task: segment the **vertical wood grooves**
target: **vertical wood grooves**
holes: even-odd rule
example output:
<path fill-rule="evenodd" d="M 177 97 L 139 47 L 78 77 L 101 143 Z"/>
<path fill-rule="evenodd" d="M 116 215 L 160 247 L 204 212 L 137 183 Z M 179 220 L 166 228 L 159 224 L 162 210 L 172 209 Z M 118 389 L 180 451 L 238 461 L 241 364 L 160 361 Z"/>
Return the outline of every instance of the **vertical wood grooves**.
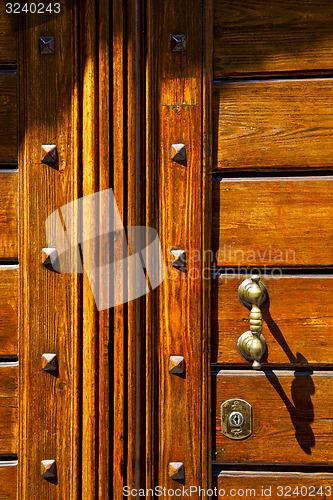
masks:
<path fill-rule="evenodd" d="M 109 4 L 108 0 L 101 0 L 98 5 L 98 15 L 99 91 L 99 187 L 101 191 L 111 187 L 110 148 L 110 102 L 109 98 L 110 88 L 110 81 L 109 77 L 110 71 L 110 47 L 110 35 L 109 31 L 110 19 Z M 99 313 L 99 329 L 100 333 L 99 340 L 99 431 L 98 440 L 99 444 L 98 479 L 98 499 L 103 500 L 109 499 L 110 467 L 110 395 L 109 345 L 110 337 L 110 308 Z M 100 278 L 102 284 L 106 280 L 110 289 L 110 276 L 105 276 L 105 272 L 102 267 Z M 105 219 L 102 211 L 100 217 L 101 225 Z M 103 253 L 103 245 L 99 251 Z M 108 220 L 109 214 L 105 214 Z"/>
<path fill-rule="evenodd" d="M 153 10 L 154 0 L 146 0 L 146 97 L 146 179 L 147 185 L 146 222 L 147 226 L 154 227 L 159 233 L 157 187 L 156 178 L 157 174 L 155 166 L 158 158 L 156 153 L 157 139 L 157 130 L 155 126 L 157 118 L 156 79 L 154 71 L 154 67 L 157 55 L 157 48 L 155 44 Z M 153 290 L 147 295 L 146 318 L 146 439 L 146 488 L 152 488 L 158 483 L 157 476 L 158 438 L 158 423 L 156 407 L 156 387 L 155 380 L 159 377 L 156 359 L 156 337 L 155 333 L 159 323 L 159 310 L 157 306 L 158 290 Z"/>
<path fill-rule="evenodd" d="M 212 134 L 213 128 L 212 105 L 213 83 L 213 27 L 214 17 L 213 0 L 204 0 L 202 4 L 203 14 L 203 56 L 202 69 L 203 94 L 202 113 L 203 121 L 202 125 L 203 131 L 202 152 L 203 160 L 202 183 L 203 197 L 202 224 L 202 250 L 204 275 L 202 282 L 203 287 L 202 294 L 202 361 L 203 371 L 202 389 L 203 393 L 202 402 L 202 461 L 203 465 L 202 484 L 206 490 L 212 487 L 212 466 L 211 459 L 212 455 L 211 410 L 211 377 L 210 373 L 211 349 L 211 282 L 209 278 L 211 264 L 209 251 L 212 247 L 212 193 L 213 149 Z"/>
<path fill-rule="evenodd" d="M 127 53 L 128 75 L 127 114 L 128 120 L 127 139 L 128 143 L 127 194 L 127 226 L 144 226 L 143 213 L 143 207 L 145 187 L 144 181 L 143 140 L 144 110 L 142 106 L 143 78 L 142 66 L 142 0 L 129 0 L 127 6 L 128 30 L 128 49 Z M 142 376 L 144 369 L 141 365 L 142 361 L 143 329 L 144 310 L 145 296 L 128 302 L 128 350 L 127 354 L 128 372 L 128 459 L 127 484 L 135 488 L 144 487 L 144 477 L 142 473 L 141 452 L 142 443 L 141 439 L 143 434 L 142 429 Z M 130 295 L 135 279 L 134 268 L 130 262 L 128 269 L 128 291 Z"/>
<path fill-rule="evenodd" d="M 96 500 L 98 488 L 98 360 L 99 334 L 99 317 L 95 302 L 86 271 L 84 271 L 83 284 L 83 408 L 82 475 L 82 496 L 87 500 Z M 83 196 L 99 192 L 99 123 L 97 118 L 99 114 L 98 89 L 97 23 L 96 1 L 92 0 L 84 0 L 82 9 L 83 43 L 83 59 L 82 63 L 83 81 Z M 92 239 L 89 233 L 94 226 L 94 221 L 99 220 L 98 206 L 90 206 L 90 220 L 85 220 L 83 231 L 83 241 Z M 99 260 L 96 246 L 88 250 L 91 257 L 97 264 Z"/>
<path fill-rule="evenodd" d="M 113 149 L 113 184 L 115 199 L 124 224 L 125 206 L 125 187 L 124 182 L 125 170 L 125 138 L 124 134 L 125 120 L 125 84 L 126 78 L 125 63 L 126 59 L 125 46 L 125 16 L 123 0 L 115 0 L 113 4 Z M 126 374 L 125 367 L 125 304 L 120 304 L 114 308 L 114 327 L 113 340 L 114 362 L 113 385 L 113 482 L 113 495 L 116 500 L 123 498 L 122 490 L 126 480 L 126 455 L 125 412 L 125 378 Z M 119 271 L 115 277 L 115 285 L 120 296 L 123 294 L 123 282 L 122 269 L 118 267 Z"/>

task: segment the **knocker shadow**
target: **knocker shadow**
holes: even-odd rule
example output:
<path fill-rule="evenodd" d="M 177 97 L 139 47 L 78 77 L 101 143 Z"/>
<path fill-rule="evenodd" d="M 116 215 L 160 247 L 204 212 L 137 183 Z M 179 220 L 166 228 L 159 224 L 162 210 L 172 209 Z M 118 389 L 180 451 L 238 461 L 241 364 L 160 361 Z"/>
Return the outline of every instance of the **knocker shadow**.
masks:
<path fill-rule="evenodd" d="M 272 317 L 270 313 L 270 300 L 268 296 L 265 302 L 261 307 L 263 319 L 266 323 L 271 333 L 279 344 L 286 354 L 288 358 L 290 363 L 297 364 L 308 364 L 307 359 L 301 354 L 297 352 L 295 356 L 285 339 L 285 338 L 279 327 Z M 262 360 L 262 361 L 267 362 L 268 354 L 268 350 L 267 350 Z"/>
<path fill-rule="evenodd" d="M 315 392 L 315 387 L 311 376 L 314 372 L 301 372 L 295 371 L 295 376 L 291 386 L 291 392 L 292 402 L 288 397 L 275 373 L 271 372 L 265 372 L 266 378 L 279 395 L 284 403 L 290 415 L 295 431 L 295 438 L 302 449 L 306 454 L 311 455 L 311 450 L 315 445 L 315 436 L 310 425 L 314 422 L 314 409 L 311 397 Z"/>

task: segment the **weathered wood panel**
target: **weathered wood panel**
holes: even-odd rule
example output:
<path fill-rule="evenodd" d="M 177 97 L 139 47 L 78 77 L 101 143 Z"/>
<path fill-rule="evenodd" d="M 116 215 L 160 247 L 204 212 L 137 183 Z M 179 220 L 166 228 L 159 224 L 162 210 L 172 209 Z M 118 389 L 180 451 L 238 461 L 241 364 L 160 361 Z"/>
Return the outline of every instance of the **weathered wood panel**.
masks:
<path fill-rule="evenodd" d="M 18 416 L 18 364 L 0 363 L 0 454 L 17 454 L 18 450 Z"/>
<path fill-rule="evenodd" d="M 215 78 L 230 75 L 284 71 L 297 71 L 328 70 L 332 69 L 332 56 L 333 42 L 332 35 L 333 13 L 333 6 L 331 0 L 313 0 L 309 1 L 295 0 L 216 0 L 214 4 L 214 72 Z"/>
<path fill-rule="evenodd" d="M 0 64 L 9 63 L 15 62 L 17 58 L 17 21 L 18 15 L 12 14 L 11 15 L 6 13 L 6 1 L 0 1 Z"/>
<path fill-rule="evenodd" d="M 202 165 L 203 133 L 202 84 L 202 2 L 188 0 L 184 2 L 149 2 L 152 8 L 150 20 L 152 28 L 149 35 L 151 55 L 149 72 L 154 77 L 149 90 L 154 92 L 152 114 L 153 121 L 150 130 L 154 136 L 155 150 L 149 159 L 150 193 L 155 195 L 150 201 L 155 209 L 153 227 L 158 228 L 165 264 L 165 279 L 153 294 L 151 308 L 155 315 L 153 334 L 156 351 L 155 371 L 148 366 L 150 376 L 156 380 L 154 405 L 156 458 L 154 483 L 173 488 L 176 483 L 168 474 L 169 462 L 183 462 L 185 470 L 185 486 L 206 483 L 207 463 L 202 461 L 206 448 L 202 431 L 206 424 L 203 414 L 203 369 L 202 286 L 201 279 L 192 280 L 183 272 L 172 267 L 171 249 L 183 249 L 190 252 L 202 250 L 202 213 L 203 208 Z M 184 355 L 187 375 L 179 376 L 169 373 L 169 357 L 176 354 Z M 171 144 L 185 144 L 187 152 L 187 166 L 171 160 Z M 171 47 L 171 34 L 185 33 L 187 38 L 187 49 L 183 52 L 172 52 Z M 201 276 L 201 262 L 197 261 L 194 266 L 197 273 Z"/>
<path fill-rule="evenodd" d="M 20 155 L 19 159 L 20 191 L 20 338 L 19 349 L 20 371 L 20 428 L 19 471 L 20 499 L 41 498 L 52 500 L 63 498 L 78 499 L 81 494 L 82 465 L 80 427 L 82 407 L 78 404 L 81 375 L 81 324 L 79 275 L 54 272 L 41 264 L 41 249 L 46 246 L 58 246 L 54 227 L 53 241 L 46 237 L 45 222 L 49 215 L 68 203 L 78 199 L 82 193 L 79 182 L 82 144 L 79 116 L 82 110 L 79 100 L 79 87 L 78 60 L 80 56 L 78 37 L 78 2 L 71 2 L 70 8 L 63 10 L 62 15 L 53 16 L 40 14 L 36 24 L 36 15 L 25 15 L 26 29 L 19 31 L 19 46 L 25 49 L 19 51 L 20 113 Z M 45 459 L 55 459 L 57 463 L 57 486 L 40 478 L 40 462 Z M 41 370 L 41 357 L 43 353 L 56 353 L 59 361 L 59 377 Z M 38 48 L 39 35 L 55 35 L 56 50 L 54 55 L 40 55 Z M 41 163 L 41 144 L 57 144 L 58 161 L 55 165 Z M 73 241 L 77 241 L 75 221 L 71 221 L 66 227 Z"/>
<path fill-rule="evenodd" d="M 17 92 L 17 78 L 16 74 L 7 74 L 0 71 L 0 163 L 7 164 L 17 162 L 18 148 L 18 125 Z"/>
<path fill-rule="evenodd" d="M 10 463 L 6 462 L 0 462 L 0 500 L 16 500 L 17 496 L 17 463 L 15 462 Z"/>
<path fill-rule="evenodd" d="M 329 473 L 284 472 L 244 471 L 231 471 L 229 472 L 221 472 L 217 478 L 218 499 L 226 498 L 230 494 L 236 498 L 255 498 L 261 500 L 269 498 L 290 498 L 294 499 L 315 497 L 319 500 L 323 500 L 330 497 L 333 487 L 333 474 Z"/>
<path fill-rule="evenodd" d="M 8 268 L 0 267 L 0 355 L 17 355 L 18 351 L 18 269 L 14 267 L 12 268 Z"/>
<path fill-rule="evenodd" d="M 330 112 L 333 100 L 333 81 L 329 79 L 299 80 L 248 81 L 215 85 L 214 92 L 214 169 L 221 170 L 233 168 L 258 170 L 282 168 L 286 169 L 331 168 L 333 152 L 333 118 Z"/>
<path fill-rule="evenodd" d="M 333 264 L 333 249 L 331 244 L 333 237 L 333 199 L 332 194 L 333 176 L 317 178 L 270 178 L 227 179 L 213 183 L 213 248 L 217 265 L 224 266 L 261 266 L 268 265 L 276 267 L 285 266 L 328 266 Z"/>
<path fill-rule="evenodd" d="M 305 463 L 316 463 L 327 464 L 331 462 L 333 441 L 332 399 L 331 392 L 333 377 L 333 372 L 305 372 L 295 371 L 257 372 L 253 371 L 220 371 L 213 382 L 216 392 L 216 433 L 215 437 L 217 461 L 251 461 Z M 251 404 L 253 416 L 253 434 L 244 440 L 233 440 L 224 436 L 221 431 L 221 404 L 225 401 L 233 398 L 240 398 Z"/>
<path fill-rule="evenodd" d="M 277 273 L 277 277 L 262 276 L 268 292 L 268 299 L 261 307 L 263 318 L 263 334 L 267 343 L 267 350 L 263 362 L 276 363 L 308 364 L 313 363 L 333 363 L 331 347 L 333 343 L 333 307 L 332 303 L 333 285 L 333 276 L 281 276 Z M 222 275 L 212 281 L 212 363 L 239 363 L 250 364 L 238 352 L 236 344 L 240 335 L 249 329 L 249 310 L 238 301 L 238 287 L 247 276 Z"/>
<path fill-rule="evenodd" d="M 0 258 L 5 259 L 18 258 L 18 176 L 17 172 L 0 172 L 0 231 L 1 235 L 0 242 Z"/>

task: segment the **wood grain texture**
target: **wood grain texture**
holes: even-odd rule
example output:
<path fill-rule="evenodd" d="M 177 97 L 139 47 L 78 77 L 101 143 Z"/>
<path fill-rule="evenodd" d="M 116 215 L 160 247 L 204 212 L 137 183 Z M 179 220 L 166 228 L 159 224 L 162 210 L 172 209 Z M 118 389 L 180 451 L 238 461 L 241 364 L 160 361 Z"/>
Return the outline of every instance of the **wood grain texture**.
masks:
<path fill-rule="evenodd" d="M 214 74 L 215 78 L 231 75 L 285 71 L 324 70 L 332 70 L 332 61 L 331 57 L 333 44 L 331 28 L 333 21 L 333 8 L 330 0 L 313 0 L 305 2 L 301 0 L 217 0 L 214 4 Z"/>
<path fill-rule="evenodd" d="M 219 170 L 240 168 L 253 170 L 272 169 L 283 169 L 332 168 L 333 120 L 330 110 L 333 99 L 332 79 L 308 79 L 294 80 L 250 81 L 214 85 L 214 169 Z"/>
<path fill-rule="evenodd" d="M 79 481 L 82 475 L 77 455 L 80 450 L 80 423 L 78 419 L 80 368 L 82 350 L 80 346 L 81 331 L 79 275 L 54 272 L 41 265 L 41 250 L 47 243 L 57 246 L 55 240 L 46 242 L 45 221 L 49 215 L 80 196 L 79 178 L 81 161 L 79 114 L 82 108 L 78 100 L 79 79 L 78 70 L 79 55 L 77 34 L 78 20 L 77 3 L 60 16 L 39 15 L 37 24 L 34 14 L 20 17 L 25 26 L 19 33 L 20 58 L 19 63 L 20 99 L 20 159 L 20 266 L 20 342 L 19 347 L 20 369 L 20 398 L 19 499 L 43 498 L 47 500 L 65 498 L 76 500 L 80 496 Z M 57 144 L 59 159 L 57 169 L 40 162 L 40 144 Z M 57 485 L 44 480 L 40 477 L 40 462 L 45 459 L 56 459 L 58 466 Z M 41 355 L 48 352 L 57 354 L 59 362 L 59 377 L 41 371 Z M 56 35 L 56 54 L 51 56 L 40 56 L 37 43 L 40 35 Z M 66 227 L 75 242 L 77 235 L 74 220 L 72 227 Z"/>
<path fill-rule="evenodd" d="M 99 431 L 98 442 L 99 449 L 98 468 L 98 499 L 105 499 L 110 498 L 110 482 L 110 443 L 111 439 L 110 418 L 112 411 L 110 407 L 110 380 L 112 372 L 109 356 L 110 333 L 112 325 L 110 316 L 112 313 L 107 309 L 99 313 L 99 344 L 98 348 L 99 354 L 99 406 L 98 427 Z M 110 8 L 109 0 L 100 0 L 98 4 L 98 37 L 99 67 L 99 189 L 102 191 L 111 187 L 111 175 L 110 162 L 111 158 L 110 145 L 110 121 L 111 117 L 110 108 Z M 100 217 L 101 225 L 104 223 L 106 214 L 103 212 Z M 104 270 L 101 268 L 101 279 L 106 279 Z M 100 253 L 101 260 L 104 248 L 102 247 Z"/>
<path fill-rule="evenodd" d="M 213 183 L 213 247 L 216 264 L 222 266 L 260 266 L 269 265 L 274 267 L 287 266 L 328 266 L 333 264 L 333 251 L 330 243 L 333 237 L 333 200 L 331 195 L 333 176 L 317 178 L 287 178 L 273 179 L 257 178 L 224 180 Z"/>
<path fill-rule="evenodd" d="M 0 355 L 17 355 L 18 351 L 18 269 L 15 265 L 11 267 L 0 267 Z"/>
<path fill-rule="evenodd" d="M 17 462 L 2 462 L 0 465 L 0 500 L 16 500 L 17 496 Z"/>
<path fill-rule="evenodd" d="M 89 278 L 93 275 L 84 270 L 83 287 L 83 364 L 82 372 L 83 380 L 82 431 L 82 496 L 88 500 L 94 500 L 98 494 L 98 375 L 99 315 Z M 97 38 L 97 19 L 96 2 L 92 0 L 85 0 L 82 4 L 82 40 L 83 54 L 82 67 L 83 89 L 83 156 L 85 160 L 83 164 L 83 197 L 99 192 L 99 162 L 98 111 L 98 61 Z M 99 211 L 98 202 L 95 197 L 89 207 L 89 214 L 85 217 L 83 231 L 84 240 L 93 242 L 89 246 L 89 257 L 87 253 L 83 256 L 89 262 L 95 262 L 98 269 L 99 255 L 98 239 L 94 240 L 96 223 L 99 219 Z"/>
<path fill-rule="evenodd" d="M 267 343 L 267 352 L 262 360 L 268 363 L 289 363 L 293 364 L 332 363 L 331 351 L 333 326 L 333 308 L 331 298 L 333 290 L 333 276 L 312 276 L 288 276 L 276 277 L 262 276 L 262 282 L 266 285 L 268 293 L 268 299 L 261 307 L 263 318 L 263 334 Z M 249 310 L 238 301 L 238 287 L 247 276 L 224 276 L 213 280 L 212 289 L 212 363 L 237 363 L 250 364 L 238 352 L 236 343 L 240 335 L 249 329 Z"/>
<path fill-rule="evenodd" d="M 125 177 L 126 169 L 124 164 L 125 150 L 125 127 L 126 121 L 124 109 L 126 96 L 125 83 L 126 78 L 124 33 L 125 27 L 125 16 L 123 0 L 113 1 L 113 117 L 113 142 L 114 146 L 113 169 L 113 184 L 114 194 L 120 216 L 124 222 L 125 208 Z M 127 469 L 126 452 L 127 446 L 126 425 L 124 416 L 126 405 L 125 397 L 126 387 L 125 350 L 126 342 L 125 338 L 126 322 L 125 313 L 126 305 L 120 304 L 115 307 L 113 323 L 114 328 L 113 347 L 114 364 L 113 381 L 113 427 L 112 431 L 113 445 L 112 455 L 113 463 L 112 485 L 111 489 L 115 500 L 120 500 L 123 496 L 123 487 L 127 481 L 126 473 Z M 122 265 L 115 276 L 116 293 L 122 296 L 124 284 Z M 117 261 L 122 258 L 116 254 Z"/>
<path fill-rule="evenodd" d="M 19 404 L 18 393 L 18 363 L 0 363 L 0 454 L 17 454 L 18 448 L 19 426 L 19 419 L 18 408 Z"/>
<path fill-rule="evenodd" d="M 6 13 L 6 2 L 2 1 L 0 3 L 0 64 L 3 64 L 16 62 L 17 58 L 17 26 L 18 16 L 14 14 L 11 15 Z"/>
<path fill-rule="evenodd" d="M 216 411 L 215 415 L 216 429 L 215 439 L 216 453 L 215 461 L 238 461 L 271 462 L 314 463 L 327 464 L 331 462 L 331 452 L 333 444 L 332 425 L 332 412 L 331 391 L 333 372 L 321 372 L 281 371 L 271 372 L 239 371 L 220 371 L 213 382 L 214 391 L 216 395 Z M 251 436 L 243 440 L 234 441 L 224 436 L 221 432 L 221 404 L 225 401 L 233 398 L 243 399 L 252 405 L 253 421 L 253 431 Z"/>
<path fill-rule="evenodd" d="M 156 382 L 155 398 L 157 470 L 154 483 L 172 488 L 176 484 L 168 475 L 168 463 L 175 461 L 183 462 L 185 467 L 185 485 L 202 484 L 208 479 L 203 477 L 207 464 L 202 463 L 203 437 L 201 433 L 203 423 L 202 407 L 203 347 L 202 320 L 202 284 L 200 279 L 190 279 L 187 274 L 171 267 L 170 249 L 184 249 L 190 253 L 202 250 L 202 154 L 202 28 L 201 3 L 197 1 L 186 2 L 159 2 L 153 5 L 154 33 L 150 35 L 158 55 L 154 60 L 153 72 L 157 91 L 155 112 L 156 164 L 155 179 L 158 208 L 154 227 L 158 230 L 165 262 L 165 280 L 155 292 L 155 313 L 159 323 L 155 331 L 157 356 L 154 375 Z M 184 355 L 186 367 L 186 376 L 182 377 L 170 375 L 168 371 L 169 356 L 175 354 Z M 170 159 L 171 144 L 184 143 L 187 149 L 187 166 L 179 165 Z M 170 37 L 171 33 L 187 33 L 187 52 L 173 53 L 170 48 Z M 197 261 L 193 270 L 200 275 L 202 263 Z"/>
<path fill-rule="evenodd" d="M 271 498 L 287 497 L 292 499 L 317 497 L 317 499 L 323 500 L 330 495 L 333 487 L 333 475 L 329 473 L 282 472 L 229 471 L 231 472 L 221 472 L 217 478 L 217 486 L 219 493 L 217 498 L 220 500 L 230 493 L 234 494 L 235 488 L 239 496 L 243 496 L 244 490 L 244 498 L 249 498 L 254 497 L 260 500 Z"/>
<path fill-rule="evenodd" d="M 1 233 L 0 252 L 0 258 L 5 259 L 17 259 L 18 255 L 18 176 L 17 172 L 0 172 L 0 229 Z"/>
<path fill-rule="evenodd" d="M 0 72 L 0 164 L 17 163 L 18 157 L 18 116 L 17 93 L 17 74 L 8 74 Z"/>

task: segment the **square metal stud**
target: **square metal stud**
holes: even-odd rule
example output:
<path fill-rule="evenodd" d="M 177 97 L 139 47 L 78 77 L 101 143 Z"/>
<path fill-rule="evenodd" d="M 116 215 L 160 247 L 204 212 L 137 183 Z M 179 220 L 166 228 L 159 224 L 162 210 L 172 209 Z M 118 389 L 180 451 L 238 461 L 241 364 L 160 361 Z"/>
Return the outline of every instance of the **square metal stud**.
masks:
<path fill-rule="evenodd" d="M 168 465 L 168 473 L 170 478 L 176 480 L 181 480 L 185 478 L 185 473 L 184 464 L 181 462 L 170 462 Z"/>
<path fill-rule="evenodd" d="M 56 465 L 56 461 L 54 460 L 44 460 L 42 461 L 41 462 L 41 474 L 43 478 L 47 480 L 51 480 L 56 479 L 57 473 Z"/>
<path fill-rule="evenodd" d="M 57 249 L 55 248 L 43 248 L 42 251 L 42 264 L 45 266 L 52 266 L 56 261 L 58 257 Z"/>
<path fill-rule="evenodd" d="M 169 357 L 169 373 L 174 374 L 183 374 L 185 369 L 185 360 L 183 356 L 174 356 L 174 355 Z"/>
<path fill-rule="evenodd" d="M 176 34 L 172 34 L 171 37 L 171 50 L 174 52 L 182 52 L 186 51 L 186 35 L 182 34 L 178 35 Z"/>
<path fill-rule="evenodd" d="M 186 165 L 187 157 L 185 144 L 172 144 L 171 149 L 171 157 L 172 161 L 176 162 L 183 165 Z"/>
<path fill-rule="evenodd" d="M 46 164 L 51 163 L 56 163 L 58 159 L 57 145 L 42 145 L 41 148 L 41 161 Z"/>
<path fill-rule="evenodd" d="M 44 353 L 42 356 L 42 370 L 48 372 L 56 372 L 58 369 L 58 359 L 56 354 L 48 353 Z"/>
<path fill-rule="evenodd" d="M 186 267 L 187 254 L 185 250 L 171 250 L 171 254 L 175 259 L 173 263 L 172 264 L 173 267 L 181 271 L 185 271 Z"/>
<path fill-rule="evenodd" d="M 56 53 L 55 52 L 55 38 L 52 36 L 41 36 L 39 39 L 39 44 L 40 54 L 44 55 L 48 55 Z"/>

